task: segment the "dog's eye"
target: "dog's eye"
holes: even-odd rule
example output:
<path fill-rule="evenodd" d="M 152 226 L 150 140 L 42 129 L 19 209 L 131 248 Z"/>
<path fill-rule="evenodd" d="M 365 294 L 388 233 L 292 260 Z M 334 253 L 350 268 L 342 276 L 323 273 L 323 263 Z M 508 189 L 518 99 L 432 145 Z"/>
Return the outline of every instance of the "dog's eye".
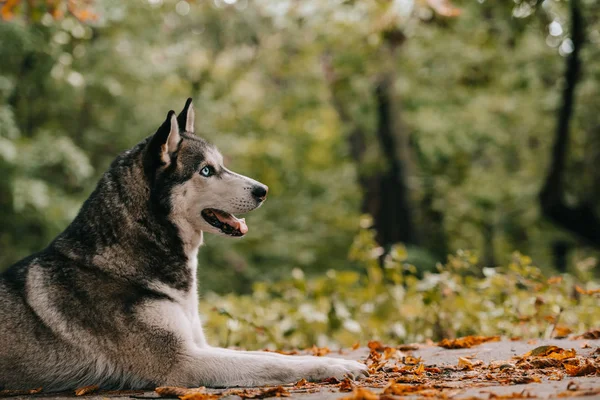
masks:
<path fill-rule="evenodd" d="M 200 170 L 200 174 L 205 177 L 208 177 L 213 175 L 214 173 L 215 172 L 213 167 L 211 166 L 205 166 Z"/>

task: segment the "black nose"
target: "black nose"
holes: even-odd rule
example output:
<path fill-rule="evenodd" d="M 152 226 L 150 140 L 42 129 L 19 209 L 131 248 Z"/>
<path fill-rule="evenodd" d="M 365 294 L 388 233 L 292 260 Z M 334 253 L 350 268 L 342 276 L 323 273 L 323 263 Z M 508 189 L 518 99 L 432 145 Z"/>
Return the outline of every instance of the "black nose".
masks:
<path fill-rule="evenodd" d="M 252 194 L 257 200 L 261 201 L 265 200 L 268 191 L 268 187 L 263 185 L 257 185 L 252 188 Z"/>

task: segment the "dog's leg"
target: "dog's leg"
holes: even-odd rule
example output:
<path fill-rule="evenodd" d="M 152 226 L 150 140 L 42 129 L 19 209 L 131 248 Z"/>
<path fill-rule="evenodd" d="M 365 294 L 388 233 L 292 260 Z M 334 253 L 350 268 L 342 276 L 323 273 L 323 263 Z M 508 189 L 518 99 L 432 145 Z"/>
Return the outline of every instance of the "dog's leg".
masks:
<path fill-rule="evenodd" d="M 201 385 L 215 387 L 240 387 L 274 385 L 293 383 L 303 378 L 313 381 L 317 381 L 332 377 L 340 379 L 345 376 L 358 377 L 366 374 L 366 365 L 354 361 L 334 362 L 329 358 L 284 356 L 280 355 L 274 356 L 258 352 L 253 354 L 218 348 L 192 349 L 188 355 L 183 357 L 163 384 L 170 385 L 196 386 Z"/>
<path fill-rule="evenodd" d="M 348 364 L 350 369 L 352 365 L 355 365 L 356 361 L 348 360 L 342 358 L 334 357 L 320 357 L 309 355 L 295 355 L 292 357 L 296 360 L 305 360 L 310 361 L 322 359 L 329 363 Z M 222 351 L 235 353 L 240 354 L 245 354 L 255 356 L 265 356 L 277 358 L 283 358 L 287 359 L 293 356 L 267 351 L 251 351 L 235 350 L 231 349 L 221 348 Z"/>

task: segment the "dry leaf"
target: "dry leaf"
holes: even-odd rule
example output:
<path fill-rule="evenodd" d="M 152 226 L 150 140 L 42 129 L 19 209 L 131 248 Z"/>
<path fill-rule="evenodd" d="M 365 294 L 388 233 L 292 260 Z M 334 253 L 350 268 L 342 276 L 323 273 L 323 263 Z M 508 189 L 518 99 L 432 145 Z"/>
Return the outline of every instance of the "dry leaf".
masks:
<path fill-rule="evenodd" d="M 473 363 L 468 359 L 463 357 L 459 357 L 458 362 L 458 367 L 462 369 L 466 369 L 471 370 L 473 369 Z"/>
<path fill-rule="evenodd" d="M 4 390 L 0 390 L 0 397 L 10 397 L 15 396 L 30 395 L 40 393 L 42 390 L 41 386 L 40 388 L 25 390 L 12 390 L 8 389 Z"/>
<path fill-rule="evenodd" d="M 360 342 L 357 342 L 352 345 L 352 350 L 357 350 L 360 346 Z"/>
<path fill-rule="evenodd" d="M 225 396 L 229 396 L 233 395 L 241 397 L 243 399 L 260 399 L 272 397 L 288 397 L 292 394 L 288 390 L 281 386 L 276 387 L 255 389 L 232 389 L 225 392 L 220 395 Z M 187 400 L 186 398 L 181 400 Z"/>
<path fill-rule="evenodd" d="M 204 393 L 192 393 L 181 396 L 179 396 L 180 400 L 215 400 L 220 398 L 221 396 L 216 394 Z"/>
<path fill-rule="evenodd" d="M 497 394 L 493 393 L 490 393 L 489 398 L 490 399 L 516 399 L 531 398 L 535 398 L 537 397 L 531 394 L 526 390 L 521 391 L 523 392 L 516 392 L 504 395 Z"/>
<path fill-rule="evenodd" d="M 387 360 L 391 358 L 396 358 L 397 354 L 397 350 L 394 348 L 390 347 L 386 347 L 383 354 L 384 358 L 385 359 Z"/>
<path fill-rule="evenodd" d="M 354 387 L 354 384 L 353 384 L 351 379 L 347 378 L 345 378 L 339 385 L 340 391 L 343 392 L 348 392 L 353 391 Z"/>
<path fill-rule="evenodd" d="M 422 363 L 417 366 L 417 367 L 413 369 L 412 373 L 419 376 L 423 374 L 425 371 L 424 363 L 423 365 Z"/>
<path fill-rule="evenodd" d="M 417 358 L 412 356 L 406 356 L 402 358 L 402 362 L 406 365 L 416 365 L 420 363 L 421 361 L 421 357 Z"/>
<path fill-rule="evenodd" d="M 515 384 L 539 383 L 541 383 L 541 379 L 540 378 L 536 376 L 522 375 L 523 376 L 518 376 L 512 377 L 509 379 L 510 383 Z"/>
<path fill-rule="evenodd" d="M 155 392 L 162 397 L 177 397 L 195 393 L 206 393 L 206 387 L 191 388 L 168 386 L 164 386 L 155 388 Z"/>
<path fill-rule="evenodd" d="M 75 390 L 75 395 L 77 396 L 81 396 L 93 393 L 100 389 L 98 385 L 92 385 L 90 386 L 81 387 Z"/>
<path fill-rule="evenodd" d="M 576 352 L 574 349 L 566 350 L 557 346 L 540 346 L 523 355 L 523 357 L 545 357 L 560 360 L 576 357 Z"/>
<path fill-rule="evenodd" d="M 315 345 L 313 345 L 313 346 L 311 349 L 313 356 L 324 356 L 330 353 L 331 352 L 329 348 L 328 347 L 324 347 L 320 348 Z"/>
<path fill-rule="evenodd" d="M 386 346 L 385 346 L 379 341 L 369 341 L 368 344 L 368 346 L 371 351 L 382 352 L 385 350 Z"/>
<path fill-rule="evenodd" d="M 583 365 L 572 365 L 568 363 L 563 363 L 563 367 L 564 367 L 567 374 L 571 376 L 579 376 L 592 375 L 600 372 L 600 368 L 595 365 L 589 360 L 585 360 Z"/>
<path fill-rule="evenodd" d="M 410 393 L 418 392 L 424 390 L 429 389 L 429 387 L 424 385 L 412 385 L 399 383 L 395 383 L 391 382 L 384 390 L 383 393 L 386 394 L 400 396 L 405 394 Z"/>
<path fill-rule="evenodd" d="M 397 349 L 400 351 L 414 351 L 419 349 L 419 345 L 415 344 L 407 344 L 403 345 L 397 346 Z"/>
<path fill-rule="evenodd" d="M 355 388 L 350 397 L 345 397 L 339 400 L 378 400 L 379 396 L 371 391 L 365 388 Z"/>
<path fill-rule="evenodd" d="M 600 329 L 592 329 L 580 335 L 575 337 L 575 339 L 590 339 L 595 340 L 600 339 Z"/>
<path fill-rule="evenodd" d="M 450 349 L 469 348 L 483 343 L 488 342 L 500 341 L 500 336 L 494 336 L 490 337 L 482 336 L 469 336 L 451 340 L 445 338 L 437 344 L 438 346 Z"/>
<path fill-rule="evenodd" d="M 553 337 L 556 338 L 564 338 L 568 336 L 572 331 L 571 329 L 563 325 L 557 325 L 554 329 L 554 333 Z"/>
<path fill-rule="evenodd" d="M 294 387 L 302 387 L 307 385 L 308 383 L 308 381 L 307 380 L 303 378 L 304 379 L 302 379 L 295 383 Z"/>

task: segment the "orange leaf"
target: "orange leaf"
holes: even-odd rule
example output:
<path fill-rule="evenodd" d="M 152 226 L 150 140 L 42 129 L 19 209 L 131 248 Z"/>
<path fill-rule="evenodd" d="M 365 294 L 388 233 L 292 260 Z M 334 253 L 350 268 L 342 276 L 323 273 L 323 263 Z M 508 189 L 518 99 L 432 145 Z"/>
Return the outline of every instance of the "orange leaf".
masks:
<path fill-rule="evenodd" d="M 343 392 L 348 392 L 353 391 L 354 387 L 354 386 L 351 379 L 347 378 L 345 378 L 339 385 L 340 391 Z"/>
<path fill-rule="evenodd" d="M 385 346 L 379 341 L 369 341 L 368 344 L 369 349 L 372 351 L 382 352 L 385 350 Z"/>
<path fill-rule="evenodd" d="M 552 277 L 547 280 L 547 284 L 558 284 L 562 282 L 563 278 L 562 276 L 556 276 Z"/>
<path fill-rule="evenodd" d="M 183 396 L 195 393 L 206 393 L 206 387 L 191 388 L 168 386 L 163 386 L 155 388 L 155 392 L 162 397 L 174 397 Z"/>
<path fill-rule="evenodd" d="M 567 363 L 563 363 L 563 366 L 568 375 L 573 376 L 578 376 L 593 375 L 600 372 L 600 368 L 595 365 L 589 360 L 585 360 L 584 365 L 572 365 Z"/>
<path fill-rule="evenodd" d="M 379 396 L 371 391 L 367 389 L 363 388 L 355 388 L 350 397 L 345 397 L 340 400 L 378 400 Z"/>
<path fill-rule="evenodd" d="M 11 20 L 14 16 L 14 10 L 18 5 L 20 2 L 20 0 L 7 0 L 0 11 L 0 14 L 3 20 Z"/>
<path fill-rule="evenodd" d="M 486 336 L 469 336 L 451 340 L 445 338 L 437 344 L 438 346 L 450 349 L 468 348 L 487 342 L 492 342 L 500 340 L 500 336 L 484 337 Z"/>
<path fill-rule="evenodd" d="M 330 353 L 331 352 L 329 348 L 328 347 L 324 347 L 320 348 L 315 345 L 312 346 L 311 350 L 314 356 L 324 356 Z"/>
<path fill-rule="evenodd" d="M 424 390 L 429 389 L 429 387 L 422 385 L 415 385 L 405 384 L 393 383 L 393 381 L 384 389 L 383 394 L 395 395 L 396 396 L 401 396 L 405 394 L 410 393 L 418 392 Z"/>
<path fill-rule="evenodd" d="M 89 386 L 81 387 L 75 390 L 75 395 L 77 396 L 81 396 L 90 394 L 96 392 L 99 388 L 99 386 L 97 385 L 93 385 Z"/>

